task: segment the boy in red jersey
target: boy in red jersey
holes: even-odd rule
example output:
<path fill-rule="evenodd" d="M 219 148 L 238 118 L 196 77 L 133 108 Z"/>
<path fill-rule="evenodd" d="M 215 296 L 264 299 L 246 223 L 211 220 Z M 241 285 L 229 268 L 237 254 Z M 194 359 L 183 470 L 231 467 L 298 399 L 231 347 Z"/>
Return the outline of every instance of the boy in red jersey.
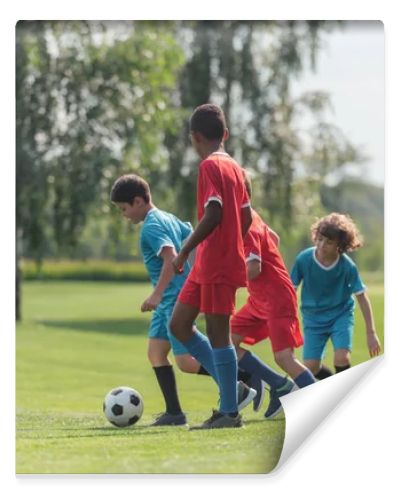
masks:
<path fill-rule="evenodd" d="M 251 223 L 251 212 L 249 199 L 245 186 L 241 168 L 224 150 L 224 142 L 228 137 L 224 114 L 219 107 L 211 104 L 205 104 L 195 109 L 190 121 L 190 129 L 192 144 L 202 160 L 199 167 L 197 185 L 198 224 L 193 232 L 173 262 L 176 272 L 181 272 L 190 252 L 197 247 L 194 265 L 178 297 L 170 324 L 171 331 L 185 346 L 191 355 L 199 361 L 218 383 L 220 394 L 220 408 L 198 428 L 202 429 L 232 427 L 240 427 L 242 423 L 238 411 L 236 387 L 237 369 L 237 359 L 235 349 L 231 342 L 229 321 L 235 307 L 235 295 L 237 288 L 246 286 L 246 269 L 244 256 L 243 237 Z M 203 312 L 206 320 L 206 328 L 209 341 L 202 339 L 193 328 L 193 324 L 199 312 Z"/>
<path fill-rule="evenodd" d="M 300 388 L 315 382 L 313 375 L 294 355 L 294 349 L 303 344 L 297 312 L 297 301 L 296 292 L 277 246 L 276 236 L 253 209 L 252 211 L 252 224 L 244 239 L 249 295 L 247 302 L 233 317 L 231 321 L 232 340 L 237 349 L 238 363 L 239 368 L 252 374 L 254 380 L 250 384 L 258 390 L 258 401 L 254 402 L 256 411 L 261 406 L 262 380 L 270 386 L 270 404 L 265 414 L 265 418 L 272 418 L 280 412 L 282 407 L 279 398 L 295 389 L 295 384 Z M 240 347 L 241 341 L 251 345 L 270 337 L 276 363 L 296 382 L 283 377 L 266 365 L 254 354 Z M 243 170 L 247 192 L 251 198 L 251 184 L 247 173 Z"/>

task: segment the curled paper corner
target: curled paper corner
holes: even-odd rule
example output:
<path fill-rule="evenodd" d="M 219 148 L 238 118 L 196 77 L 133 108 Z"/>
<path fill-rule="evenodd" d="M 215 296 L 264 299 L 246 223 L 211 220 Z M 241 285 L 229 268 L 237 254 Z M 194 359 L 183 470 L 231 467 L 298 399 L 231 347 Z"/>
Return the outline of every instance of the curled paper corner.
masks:
<path fill-rule="evenodd" d="M 352 390 L 361 380 L 365 375 L 379 364 L 383 360 L 383 356 L 379 356 L 335 375 L 282 397 L 281 401 L 284 409 L 286 425 L 284 442 L 281 455 L 278 463 L 272 473 L 277 472 L 290 457 L 312 433 Z"/>

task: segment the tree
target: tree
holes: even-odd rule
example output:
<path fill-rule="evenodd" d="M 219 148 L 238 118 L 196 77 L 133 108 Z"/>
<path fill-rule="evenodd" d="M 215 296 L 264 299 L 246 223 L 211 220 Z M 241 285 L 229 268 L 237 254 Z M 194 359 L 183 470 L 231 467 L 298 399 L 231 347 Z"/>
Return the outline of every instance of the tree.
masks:
<path fill-rule="evenodd" d="M 329 98 L 325 93 L 318 91 L 294 98 L 291 89 L 292 80 L 301 74 L 307 61 L 315 65 L 315 56 L 320 46 L 321 37 L 334 28 L 335 24 L 326 22 L 216 21 L 198 21 L 177 25 L 177 36 L 187 55 L 187 60 L 180 78 L 179 94 L 180 102 L 188 117 L 195 106 L 211 100 L 221 105 L 225 111 L 231 134 L 226 149 L 246 167 L 252 170 L 259 185 L 256 190 L 256 203 L 278 229 L 290 230 L 297 208 L 293 191 L 300 164 L 313 181 L 311 185 L 315 189 L 317 176 L 320 184 L 327 174 L 350 162 L 361 161 L 358 152 L 326 118 L 329 107 Z M 186 123 L 179 134 L 167 137 L 169 147 L 173 147 L 173 153 L 170 157 L 171 179 L 175 182 L 181 207 L 192 207 L 197 160 L 188 152 L 187 129 Z M 311 126 L 306 132 L 297 126 L 297 119 L 305 113 L 309 113 Z M 311 190 L 303 193 L 303 198 L 311 194 Z M 194 214 L 187 209 L 186 215 Z"/>
<path fill-rule="evenodd" d="M 159 168 L 166 163 L 166 154 L 163 145 L 164 134 L 175 129 L 176 111 L 169 101 L 174 87 L 177 72 L 183 61 L 183 55 L 165 24 L 141 23 L 121 26 L 117 23 L 53 22 L 22 22 L 17 25 L 16 57 L 17 135 L 17 213 L 18 257 L 22 254 L 21 245 L 40 262 L 48 246 L 55 245 L 58 252 L 72 254 L 86 221 L 87 216 L 95 201 L 105 213 L 109 207 L 108 195 L 111 182 L 129 164 L 129 169 L 139 169 L 148 178 L 161 178 Z"/>

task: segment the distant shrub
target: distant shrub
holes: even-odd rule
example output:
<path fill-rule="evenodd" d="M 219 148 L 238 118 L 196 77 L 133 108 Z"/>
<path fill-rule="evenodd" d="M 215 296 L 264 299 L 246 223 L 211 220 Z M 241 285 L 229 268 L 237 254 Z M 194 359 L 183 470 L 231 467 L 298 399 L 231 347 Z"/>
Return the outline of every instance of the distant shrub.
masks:
<path fill-rule="evenodd" d="M 22 261 L 22 277 L 26 280 L 78 280 L 87 281 L 121 281 L 144 282 L 149 280 L 144 264 L 138 261 L 124 262 L 119 262 L 103 260 L 76 261 L 72 260 L 46 260 L 38 267 L 34 261 L 28 260 Z"/>

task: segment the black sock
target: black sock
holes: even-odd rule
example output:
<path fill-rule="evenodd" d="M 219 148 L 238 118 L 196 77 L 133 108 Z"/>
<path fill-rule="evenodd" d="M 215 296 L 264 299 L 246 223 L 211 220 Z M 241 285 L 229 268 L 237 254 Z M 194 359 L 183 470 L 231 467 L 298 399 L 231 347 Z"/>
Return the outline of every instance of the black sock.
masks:
<path fill-rule="evenodd" d="M 333 372 L 327 367 L 323 365 L 321 365 L 321 367 L 319 371 L 313 376 L 319 380 L 321 380 L 333 375 Z"/>
<path fill-rule="evenodd" d="M 337 373 L 339 373 L 345 370 L 350 368 L 351 366 L 349 363 L 348 365 L 342 366 L 337 366 L 335 365 L 336 374 Z"/>
<path fill-rule="evenodd" d="M 201 365 L 200 366 L 198 373 L 199 375 L 203 375 L 210 376 L 209 372 Z"/>
<path fill-rule="evenodd" d="M 167 366 L 153 367 L 157 378 L 158 383 L 163 395 L 165 401 L 166 407 L 166 412 L 170 414 L 175 415 L 182 413 L 177 392 L 176 382 L 173 367 L 174 366 L 168 365 Z"/>
<path fill-rule="evenodd" d="M 247 372 L 240 369 L 238 369 L 238 380 L 240 380 L 244 382 L 244 383 L 248 383 L 251 377 L 251 374 Z M 201 365 L 200 366 L 199 371 L 196 373 L 199 375 L 203 375 L 210 376 L 209 372 Z"/>
<path fill-rule="evenodd" d="M 239 368 L 238 371 L 238 377 L 237 377 L 239 381 L 243 381 L 244 383 L 248 385 L 248 383 L 250 380 L 252 376 L 249 372 L 246 371 Z"/>

